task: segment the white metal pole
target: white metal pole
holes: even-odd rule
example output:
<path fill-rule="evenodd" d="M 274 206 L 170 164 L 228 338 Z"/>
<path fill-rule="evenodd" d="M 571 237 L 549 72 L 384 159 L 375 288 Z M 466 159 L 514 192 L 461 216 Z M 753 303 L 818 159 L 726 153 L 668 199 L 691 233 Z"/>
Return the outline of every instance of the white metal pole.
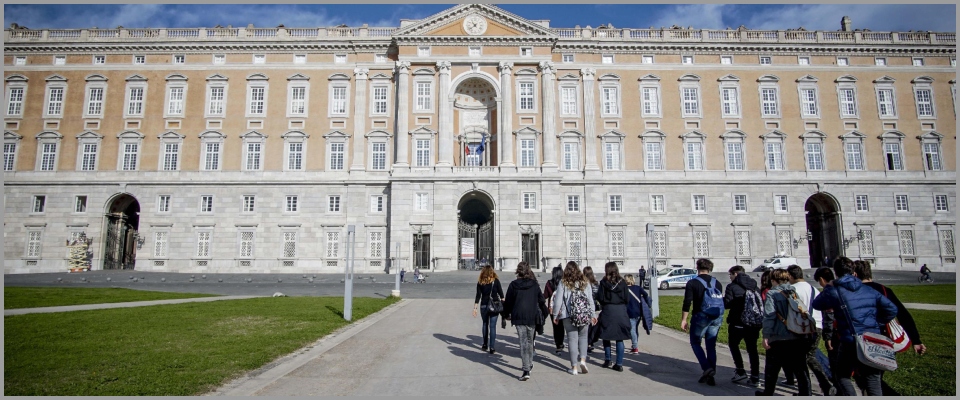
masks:
<path fill-rule="evenodd" d="M 647 259 L 648 263 L 652 267 L 649 269 L 650 281 L 651 307 L 652 316 L 655 318 L 659 315 L 659 303 L 658 296 L 659 284 L 657 278 L 657 269 L 655 264 L 651 246 L 652 238 L 654 230 L 653 229 L 653 225 L 648 223 L 646 230 Z"/>
<path fill-rule="evenodd" d="M 347 230 L 347 252 L 346 256 L 347 260 L 345 283 L 344 310 L 343 314 L 346 321 L 352 321 L 352 300 L 353 278 L 353 251 L 355 227 L 354 225 L 348 225 Z"/>
<path fill-rule="evenodd" d="M 395 275 L 395 289 L 391 294 L 395 297 L 400 297 L 400 256 L 401 244 L 397 242 L 396 246 L 396 250 L 393 257 L 394 263 L 393 267 Z"/>

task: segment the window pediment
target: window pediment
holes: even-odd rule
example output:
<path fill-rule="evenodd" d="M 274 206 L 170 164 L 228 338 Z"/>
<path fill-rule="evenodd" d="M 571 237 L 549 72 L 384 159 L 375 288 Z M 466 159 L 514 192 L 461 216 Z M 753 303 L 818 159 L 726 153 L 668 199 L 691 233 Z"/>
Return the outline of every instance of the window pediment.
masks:
<path fill-rule="evenodd" d="M 812 131 L 807 131 L 800 135 L 801 140 L 802 139 L 824 139 L 828 136 L 827 135 L 821 131 L 817 130 L 810 130 Z"/>
<path fill-rule="evenodd" d="M 866 137 L 866 135 L 858 131 L 852 131 L 845 134 L 839 136 L 840 139 L 845 140 L 861 140 Z"/>
<path fill-rule="evenodd" d="M 702 79 L 697 75 L 693 74 L 688 74 L 681 76 L 678 80 L 678 81 L 685 82 L 698 82 Z"/>
<path fill-rule="evenodd" d="M 179 140 L 185 138 L 185 135 L 182 135 L 178 133 L 172 131 L 168 131 L 156 136 L 161 140 L 165 139 L 170 140 L 170 139 Z"/>
<path fill-rule="evenodd" d="M 107 82 L 108 80 L 109 79 L 104 76 L 99 74 L 90 74 L 92 75 L 88 75 L 85 79 L 86 82 Z"/>
<path fill-rule="evenodd" d="M 382 73 L 379 73 L 375 75 L 371 77 L 370 76 L 370 80 L 391 80 L 392 78 Z"/>
<path fill-rule="evenodd" d="M 513 132 L 515 134 L 513 135 L 522 136 L 538 136 L 542 134 L 543 133 L 531 127 L 525 127 L 521 129 Z"/>
<path fill-rule="evenodd" d="M 22 136 L 13 132 L 9 131 L 4 131 L 4 140 L 21 140 Z"/>
<path fill-rule="evenodd" d="M 46 82 L 67 82 L 67 79 L 60 75 L 56 74 L 50 76 L 45 79 Z"/>
<path fill-rule="evenodd" d="M 579 139 L 583 138 L 584 135 L 578 131 L 572 130 L 568 130 L 559 134 L 558 137 L 562 138 L 563 139 L 575 139 L 579 140 Z"/>
<path fill-rule="evenodd" d="M 350 135 L 338 130 L 336 130 L 328 133 L 322 136 L 324 138 L 329 140 L 332 139 L 340 139 L 344 140 L 348 139 Z"/>
<path fill-rule="evenodd" d="M 261 140 L 265 139 L 269 136 L 267 135 L 255 130 L 253 130 L 238 136 L 242 139 L 249 140 Z"/>
<path fill-rule="evenodd" d="M 615 74 L 606 74 L 598 78 L 599 81 L 611 81 L 616 82 L 620 81 L 621 77 Z"/>
<path fill-rule="evenodd" d="M 934 131 L 932 131 L 925 133 L 926 134 L 916 136 L 916 138 L 922 141 L 923 140 L 934 140 L 939 142 L 943 139 L 944 135 L 943 135 L 938 132 Z"/>
<path fill-rule="evenodd" d="M 580 80 L 579 76 L 577 76 L 572 74 L 568 74 L 558 78 L 558 80 L 563 81 L 578 81 Z"/>
<path fill-rule="evenodd" d="M 24 82 L 22 83 L 28 82 L 28 78 L 23 75 L 19 74 L 13 74 L 6 77 L 5 81 L 9 83 L 16 82 Z"/>
<path fill-rule="evenodd" d="M 226 135 L 221 132 L 212 130 L 208 130 L 198 135 L 199 138 L 204 139 L 222 139 L 226 138 Z"/>
<path fill-rule="evenodd" d="M 765 83 L 765 82 L 770 83 L 774 83 L 779 82 L 780 78 L 774 75 L 764 75 L 757 79 L 758 82 Z"/>
<path fill-rule="evenodd" d="M 134 74 L 126 78 L 125 81 L 130 82 L 146 82 L 147 80 L 148 79 L 138 74 Z"/>
<path fill-rule="evenodd" d="M 248 81 L 267 81 L 268 77 L 264 74 L 260 73 L 255 73 L 250 75 L 245 79 Z"/>
<path fill-rule="evenodd" d="M 63 136 L 60 133 L 52 131 L 45 131 L 36 135 L 36 139 L 40 140 L 41 139 L 62 139 Z"/>
<path fill-rule="evenodd" d="M 385 131 L 381 130 L 374 130 L 364 135 L 365 138 L 378 138 L 387 139 L 391 137 L 393 136 L 389 133 Z"/>
<path fill-rule="evenodd" d="M 226 81 L 229 79 L 228 78 L 220 74 L 215 74 L 206 78 L 207 81 Z"/>
<path fill-rule="evenodd" d="M 818 82 L 818 78 L 815 77 L 811 75 L 806 75 L 802 77 L 801 77 L 796 80 L 799 83 L 814 83 Z"/>
<path fill-rule="evenodd" d="M 143 139 L 145 136 L 141 133 L 136 131 L 132 131 L 128 130 L 120 133 L 117 136 L 118 139 Z"/>
<path fill-rule="evenodd" d="M 782 140 L 786 138 L 787 135 L 783 132 L 778 130 L 774 130 L 760 136 L 761 139 L 778 139 Z"/>
<path fill-rule="evenodd" d="M 661 139 L 659 140 L 665 139 L 666 135 L 665 133 L 659 130 L 649 130 L 639 135 L 640 138 L 649 139 Z"/>
<path fill-rule="evenodd" d="M 912 80 L 911 83 L 918 84 L 922 83 L 929 84 L 933 83 L 934 79 L 928 76 L 921 76 Z"/>
<path fill-rule="evenodd" d="M 529 68 L 525 68 L 517 71 L 516 71 L 515 75 L 519 76 L 524 75 L 528 76 L 533 75 L 535 76 L 538 73 L 534 70 Z"/>
<path fill-rule="evenodd" d="M 297 130 L 293 130 L 285 133 L 281 135 L 281 138 L 288 139 L 304 139 L 309 138 L 309 135 L 304 133 L 304 132 Z"/>
<path fill-rule="evenodd" d="M 720 82 L 739 82 L 740 78 L 732 74 L 729 74 L 717 79 Z"/>
<path fill-rule="evenodd" d="M 288 81 L 307 81 L 310 79 L 309 77 L 299 73 L 292 75 L 287 78 Z"/>
<path fill-rule="evenodd" d="M 661 78 L 658 76 L 654 74 L 648 74 L 644 76 L 643 76 L 638 79 L 638 81 L 643 82 L 659 82 Z"/>
<path fill-rule="evenodd" d="M 895 83 L 895 79 L 891 77 L 887 76 L 884 76 L 872 81 L 876 84 L 891 84 Z"/>
<path fill-rule="evenodd" d="M 435 75 L 435 71 L 431 69 L 425 68 L 421 68 L 416 70 L 412 73 L 412 75 L 419 76 L 427 76 L 427 75 L 431 76 Z"/>
<path fill-rule="evenodd" d="M 610 130 L 606 132 L 597 136 L 598 138 L 605 139 L 611 139 L 622 140 L 626 137 L 623 133 L 616 130 Z"/>
<path fill-rule="evenodd" d="M 695 130 L 688 132 L 678 136 L 681 138 L 684 139 L 701 139 L 701 140 L 706 138 L 705 134 L 697 130 Z"/>
<path fill-rule="evenodd" d="M 88 139 L 92 139 L 99 140 L 103 138 L 103 136 L 94 132 L 90 131 L 85 131 L 75 136 L 79 140 Z"/>
<path fill-rule="evenodd" d="M 415 130 L 409 132 L 409 135 L 415 136 L 418 135 L 423 135 L 432 136 L 437 135 L 437 131 L 435 131 L 425 126 L 421 126 Z"/>
<path fill-rule="evenodd" d="M 166 77 L 166 81 L 187 81 L 188 79 L 187 77 L 181 74 L 178 74 L 174 73 L 176 74 L 171 74 L 167 76 Z"/>
<path fill-rule="evenodd" d="M 879 135 L 878 138 L 882 140 L 883 139 L 891 139 L 900 140 L 906 137 L 907 136 L 903 133 L 899 131 L 888 131 Z"/>
<path fill-rule="evenodd" d="M 726 139 L 745 139 L 747 135 L 747 134 L 741 130 L 729 130 L 720 135 L 721 138 Z"/>
<path fill-rule="evenodd" d="M 850 83 L 857 82 L 857 78 L 851 75 L 843 75 L 845 76 L 838 77 L 835 81 L 835 82 L 840 83 L 848 82 Z"/>

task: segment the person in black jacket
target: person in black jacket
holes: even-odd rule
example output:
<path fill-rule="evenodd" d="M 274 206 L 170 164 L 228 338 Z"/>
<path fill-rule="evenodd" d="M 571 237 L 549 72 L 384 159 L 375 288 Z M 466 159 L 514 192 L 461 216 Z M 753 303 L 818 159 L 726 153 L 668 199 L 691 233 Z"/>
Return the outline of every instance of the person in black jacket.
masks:
<path fill-rule="evenodd" d="M 492 299 L 501 300 L 505 299 L 501 284 L 492 266 L 487 265 L 482 268 L 476 289 L 475 304 L 473 310 L 473 317 L 477 317 L 478 307 L 479 307 L 482 320 L 483 340 L 482 351 L 489 351 L 490 354 L 495 354 L 496 328 L 498 314 L 489 310 L 489 304 Z"/>
<path fill-rule="evenodd" d="M 518 380 L 525 381 L 531 378 L 530 373 L 533 367 L 533 358 L 535 354 L 534 345 L 537 325 L 542 325 L 547 312 L 545 300 L 534 273 L 527 262 L 519 262 L 516 272 L 517 279 L 510 283 L 506 295 L 506 299 L 504 303 L 504 312 L 508 315 L 513 326 L 517 328 L 522 365 L 522 373 Z"/>
<path fill-rule="evenodd" d="M 727 315 L 728 333 L 728 343 L 735 366 L 735 373 L 731 380 L 733 382 L 738 382 L 748 378 L 739 347 L 740 341 L 744 341 L 749 358 L 750 368 L 749 382 L 755 386 L 759 383 L 759 374 L 760 368 L 759 355 L 757 347 L 761 326 L 746 326 L 741 318 L 745 305 L 747 291 L 755 291 L 759 297 L 759 288 L 757 282 L 748 275 L 743 266 L 736 265 L 729 269 L 729 276 L 732 282 L 726 286 L 724 297 L 724 306 L 729 311 Z"/>
<path fill-rule="evenodd" d="M 599 335 L 603 345 L 605 354 L 605 361 L 602 367 L 606 368 L 611 367 L 612 358 L 611 349 L 612 341 L 616 341 L 616 360 L 612 367 L 614 371 L 622 372 L 623 359 L 625 350 L 624 341 L 630 339 L 630 322 L 627 311 L 627 304 L 630 295 L 628 291 L 627 283 L 621 278 L 616 262 L 607 262 L 605 266 L 605 274 L 599 285 L 598 299 L 601 309 L 598 324 L 600 330 Z"/>
<path fill-rule="evenodd" d="M 831 380 L 835 388 L 838 388 L 840 383 L 836 372 L 839 339 L 839 335 L 836 326 L 834 312 L 831 308 L 827 310 L 822 310 L 823 329 L 821 333 L 821 337 L 827 350 L 828 361 L 832 376 Z M 823 289 L 835 280 L 834 272 L 831 268 L 825 267 L 821 267 L 814 273 L 814 278 Z"/>
<path fill-rule="evenodd" d="M 552 278 L 546 282 L 543 292 L 544 296 L 546 299 L 548 311 L 552 314 L 554 313 L 552 299 L 554 293 L 557 289 L 563 276 L 563 268 L 559 265 L 552 269 Z M 556 354 L 559 356 L 564 347 L 564 329 L 562 324 L 553 323 L 552 318 L 551 321 L 553 328 L 553 333 L 556 349 Z"/>
<path fill-rule="evenodd" d="M 690 332 L 689 340 L 694 353 L 703 372 L 698 381 L 712 386 L 716 385 L 714 376 L 716 371 L 716 345 L 718 333 L 723 320 L 722 313 L 718 317 L 713 317 L 703 312 L 703 300 L 709 284 L 717 291 L 722 291 L 721 283 L 710 275 L 713 269 L 712 261 L 703 258 L 696 261 L 698 277 L 688 281 L 685 287 L 684 299 L 682 305 L 681 330 Z M 692 316 L 689 325 L 687 319 L 691 312 L 692 305 Z M 701 345 L 705 338 L 706 351 Z"/>

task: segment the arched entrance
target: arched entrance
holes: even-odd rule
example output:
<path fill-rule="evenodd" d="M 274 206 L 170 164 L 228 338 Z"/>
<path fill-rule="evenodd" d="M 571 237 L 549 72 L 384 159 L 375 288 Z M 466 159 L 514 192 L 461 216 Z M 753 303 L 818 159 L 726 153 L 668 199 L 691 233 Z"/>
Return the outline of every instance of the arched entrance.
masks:
<path fill-rule="evenodd" d="M 497 165 L 496 153 L 492 147 L 492 135 L 495 130 L 497 107 L 496 99 L 497 95 L 496 89 L 487 81 L 478 77 L 470 77 L 458 84 L 454 93 L 454 107 L 458 121 L 458 165 L 470 167 L 489 166 Z"/>
<path fill-rule="evenodd" d="M 105 216 L 104 245 L 105 244 L 103 269 L 134 269 L 137 249 L 140 205 L 136 198 L 131 195 L 123 193 L 108 201 Z"/>
<path fill-rule="evenodd" d="M 494 260 L 495 226 L 494 221 L 494 213 L 495 207 L 491 198 L 485 193 L 478 191 L 471 191 L 461 198 L 458 205 L 458 250 L 459 258 L 458 269 L 475 269 L 478 263 L 485 261 L 493 266 Z"/>
<path fill-rule="evenodd" d="M 843 255 L 841 217 L 839 204 L 833 196 L 825 193 L 817 193 L 806 200 L 805 209 L 807 230 L 810 234 L 808 245 L 811 267 L 828 266 L 827 261 L 831 262 L 838 257 Z"/>

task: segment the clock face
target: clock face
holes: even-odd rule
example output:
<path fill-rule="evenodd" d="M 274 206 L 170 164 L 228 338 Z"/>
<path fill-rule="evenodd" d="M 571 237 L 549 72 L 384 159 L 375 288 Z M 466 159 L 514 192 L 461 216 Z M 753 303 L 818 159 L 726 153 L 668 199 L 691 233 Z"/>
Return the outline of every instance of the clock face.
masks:
<path fill-rule="evenodd" d="M 476 15 L 470 15 L 464 19 L 463 27 L 466 32 L 471 35 L 479 35 L 484 33 L 487 27 L 486 21 L 483 17 Z"/>

